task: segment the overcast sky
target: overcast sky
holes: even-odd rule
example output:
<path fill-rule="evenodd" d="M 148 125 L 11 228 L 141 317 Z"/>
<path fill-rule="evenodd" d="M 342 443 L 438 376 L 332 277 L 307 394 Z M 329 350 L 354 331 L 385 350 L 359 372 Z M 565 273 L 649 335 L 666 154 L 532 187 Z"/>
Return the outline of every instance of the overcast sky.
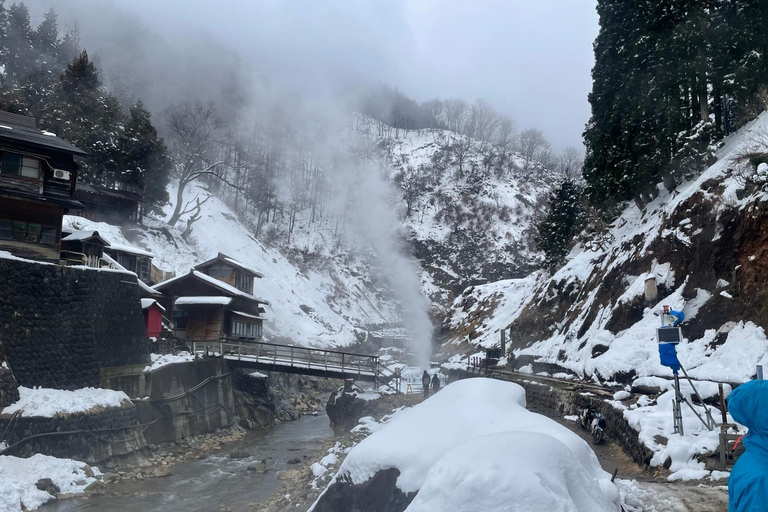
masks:
<path fill-rule="evenodd" d="M 594 0 L 95 0 L 103 4 L 112 3 L 137 14 L 167 38 L 211 35 L 234 49 L 246 60 L 265 72 L 275 84 L 309 94 L 320 94 L 357 80 L 386 82 L 420 101 L 436 97 L 483 98 L 516 120 L 520 128 L 534 127 L 543 130 L 557 149 L 570 145 L 581 146 L 581 134 L 589 115 L 587 96 L 591 86 L 592 44 L 598 29 Z M 60 12 L 72 5 L 94 0 L 46 0 Z"/>

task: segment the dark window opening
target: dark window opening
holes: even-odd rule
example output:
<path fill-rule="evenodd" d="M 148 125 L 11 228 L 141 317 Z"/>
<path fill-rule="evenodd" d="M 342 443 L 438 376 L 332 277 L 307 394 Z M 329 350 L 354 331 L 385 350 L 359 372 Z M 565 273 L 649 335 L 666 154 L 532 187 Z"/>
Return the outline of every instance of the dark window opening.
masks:
<path fill-rule="evenodd" d="M 40 179 L 40 170 L 41 164 L 40 160 L 35 158 L 24 156 L 20 154 L 8 152 L 3 152 L 0 161 L 0 173 L 9 175 L 20 176 L 35 179 Z"/>
<path fill-rule="evenodd" d="M 176 329 L 184 330 L 187 328 L 188 318 L 188 311 L 178 310 L 173 312 L 173 319 Z"/>
<path fill-rule="evenodd" d="M 57 231 L 55 227 L 21 221 L 0 220 L 0 239 L 9 240 L 16 240 L 22 242 L 40 243 L 47 245 L 55 245 Z"/>

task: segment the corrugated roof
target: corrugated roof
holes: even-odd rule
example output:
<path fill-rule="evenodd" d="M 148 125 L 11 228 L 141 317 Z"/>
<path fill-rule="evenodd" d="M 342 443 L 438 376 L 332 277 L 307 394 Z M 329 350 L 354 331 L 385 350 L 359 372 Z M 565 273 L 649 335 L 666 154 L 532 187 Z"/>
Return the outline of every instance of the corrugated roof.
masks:
<path fill-rule="evenodd" d="M 76 155 L 86 155 L 87 153 L 52 133 L 41 130 L 37 128 L 34 119 L 27 116 L 0 111 L 0 140 L 5 140 L 13 142 L 22 143 L 45 147 L 59 151 Z"/>
<path fill-rule="evenodd" d="M 114 189 L 99 185 L 96 185 L 78 182 L 76 185 L 76 191 L 82 191 L 119 198 L 140 202 L 146 202 L 141 195 L 133 192 Z"/>
<path fill-rule="evenodd" d="M 230 312 L 238 316 L 239 316 L 252 319 L 263 320 L 263 318 L 262 317 L 243 312 L 232 310 L 230 310 Z"/>

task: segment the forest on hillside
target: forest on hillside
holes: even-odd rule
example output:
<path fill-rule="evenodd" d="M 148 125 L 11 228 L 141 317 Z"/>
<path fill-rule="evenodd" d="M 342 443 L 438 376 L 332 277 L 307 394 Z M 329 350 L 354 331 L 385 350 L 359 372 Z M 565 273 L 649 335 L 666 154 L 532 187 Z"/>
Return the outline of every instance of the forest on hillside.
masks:
<path fill-rule="evenodd" d="M 658 183 L 671 192 L 684 179 L 690 179 L 714 162 L 714 154 L 723 137 L 733 133 L 768 107 L 768 3 L 760 0 L 675 0 L 642 4 L 620 0 L 598 0 L 600 30 L 594 48 L 593 88 L 589 98 L 592 114 L 584 133 L 586 151 L 581 180 L 566 180 L 552 194 L 550 215 L 539 227 L 539 245 L 546 255 L 546 265 L 552 269 L 558 266 L 575 243 L 598 244 L 625 201 L 630 200 L 641 210 L 659 194 Z"/>

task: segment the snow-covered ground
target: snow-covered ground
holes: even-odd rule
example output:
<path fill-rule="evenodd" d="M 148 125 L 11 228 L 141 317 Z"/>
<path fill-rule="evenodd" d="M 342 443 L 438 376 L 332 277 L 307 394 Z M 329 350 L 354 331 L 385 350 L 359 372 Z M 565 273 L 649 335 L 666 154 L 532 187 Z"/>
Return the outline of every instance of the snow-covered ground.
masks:
<path fill-rule="evenodd" d="M 25 459 L 9 456 L 0 456 L 0 512 L 19 512 L 36 509 L 54 498 L 51 494 L 36 487 L 36 483 L 41 479 L 50 478 L 55 485 L 59 487 L 61 494 L 80 494 L 97 479 L 86 473 L 87 464 L 69 459 L 61 459 L 39 454 Z M 91 467 L 92 475 L 101 475 L 97 468 Z"/>
<path fill-rule="evenodd" d="M 181 352 L 177 354 L 150 354 L 151 364 L 144 367 L 144 372 L 149 372 L 171 364 L 188 362 L 194 360 L 194 355 L 190 354 L 187 352 Z"/>
<path fill-rule="evenodd" d="M 268 300 L 264 337 L 273 341 L 290 341 L 304 345 L 327 347 L 343 347 L 354 343 L 360 336 L 365 337 L 365 326 L 398 323 L 397 304 L 391 300 L 383 300 L 369 289 L 369 277 L 365 270 L 367 263 L 362 257 L 356 257 L 352 249 L 335 245 L 339 240 L 333 237 L 334 224 L 321 221 L 309 232 L 297 226 L 294 240 L 295 246 L 318 253 L 328 260 L 323 269 L 303 268 L 279 249 L 271 247 L 256 239 L 225 203 L 213 195 L 204 205 L 202 217 L 193 227 L 193 239 L 188 242 L 181 238 L 181 230 L 166 227 L 162 220 L 145 219 L 146 229 L 125 229 L 102 222 L 93 222 L 79 217 L 65 216 L 65 228 L 95 230 L 110 242 L 146 249 L 154 255 L 153 264 L 162 270 L 183 273 L 221 252 L 262 273 L 265 277 L 255 281 L 254 293 Z M 203 187 L 193 184 L 185 196 L 211 196 Z"/>
<path fill-rule="evenodd" d="M 84 388 L 72 391 L 46 388 L 29 388 L 21 386 L 19 389 L 20 399 L 2 410 L 1 414 L 12 414 L 18 411 L 25 417 L 35 416 L 51 418 L 58 414 L 68 414 L 87 411 L 97 407 L 119 407 L 125 402 L 130 402 L 129 398 L 124 392 L 97 388 Z"/>

